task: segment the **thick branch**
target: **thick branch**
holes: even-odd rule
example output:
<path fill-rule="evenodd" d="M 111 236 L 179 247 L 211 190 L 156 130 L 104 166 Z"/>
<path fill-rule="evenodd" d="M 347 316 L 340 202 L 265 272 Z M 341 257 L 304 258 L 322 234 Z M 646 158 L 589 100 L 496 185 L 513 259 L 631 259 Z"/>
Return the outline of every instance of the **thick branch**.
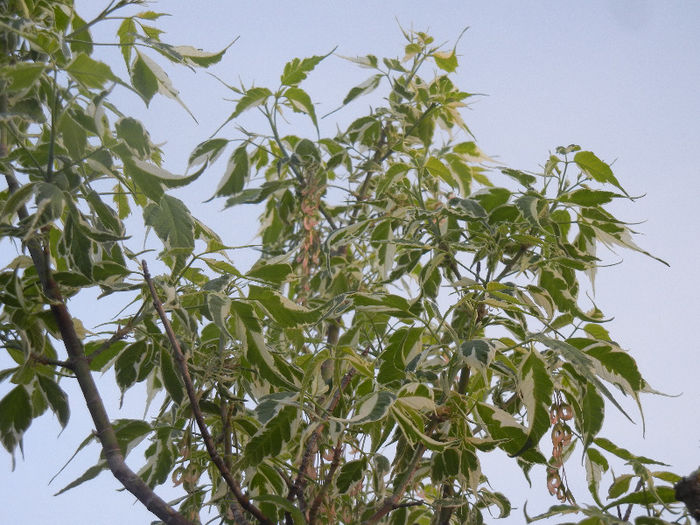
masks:
<path fill-rule="evenodd" d="M 28 248 L 44 292 L 50 303 L 50 308 L 59 328 L 68 356 L 69 367 L 75 374 L 84 397 L 110 470 L 126 489 L 145 505 L 147 509 L 168 525 L 194 525 L 180 514 L 163 500 L 135 473 L 126 465 L 114 430 L 91 372 L 82 343 L 75 330 L 73 320 L 61 295 L 57 284 L 50 274 L 48 256 L 36 238 L 31 238 L 27 243 Z M 18 184 L 12 173 L 5 173 L 10 193 L 16 191 Z M 21 220 L 28 216 L 26 209 L 23 205 L 17 212 Z"/>
<path fill-rule="evenodd" d="M 157 293 L 146 263 L 142 260 L 142 269 L 153 300 L 153 304 L 163 324 L 164 328 L 173 350 L 174 356 L 182 377 L 194 417 L 198 426 L 208 453 L 241 507 L 253 515 L 262 525 L 273 525 L 271 521 L 255 506 L 243 492 L 239 484 L 230 471 L 224 459 L 217 451 L 212 437 L 202 415 L 188 368 L 185 357 L 176 338 Z M 248 524 L 247 520 L 241 515 L 241 523 Z"/>

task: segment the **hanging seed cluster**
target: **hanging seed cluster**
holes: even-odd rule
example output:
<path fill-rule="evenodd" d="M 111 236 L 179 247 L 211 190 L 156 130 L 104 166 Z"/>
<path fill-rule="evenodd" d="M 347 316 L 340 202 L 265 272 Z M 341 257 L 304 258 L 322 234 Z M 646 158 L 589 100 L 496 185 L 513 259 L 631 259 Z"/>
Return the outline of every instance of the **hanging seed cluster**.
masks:
<path fill-rule="evenodd" d="M 573 418 L 573 410 L 570 404 L 564 403 L 561 399 L 557 399 L 550 407 L 550 421 L 552 425 L 551 438 L 553 447 L 552 452 L 552 462 L 547 471 L 547 486 L 550 494 L 557 497 L 558 500 L 562 502 L 572 499 L 570 491 L 567 489 L 565 481 L 564 462 L 563 454 L 566 446 L 570 444 L 572 438 L 572 434 L 567 422 Z"/>

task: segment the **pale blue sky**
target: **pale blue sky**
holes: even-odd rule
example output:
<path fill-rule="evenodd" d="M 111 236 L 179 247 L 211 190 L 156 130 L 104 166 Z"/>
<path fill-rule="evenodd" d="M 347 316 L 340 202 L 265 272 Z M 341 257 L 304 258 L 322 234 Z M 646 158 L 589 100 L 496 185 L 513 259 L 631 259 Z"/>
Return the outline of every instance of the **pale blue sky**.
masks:
<path fill-rule="evenodd" d="M 635 204 L 625 203 L 615 209 L 622 218 L 640 222 L 638 244 L 670 262 L 671 269 L 638 254 L 622 253 L 624 263 L 598 273 L 596 302 L 607 315 L 616 317 L 609 328 L 616 339 L 635 356 L 650 383 L 659 390 L 682 397 L 646 397 L 647 434 L 642 440 L 641 425 L 633 426 L 610 409 L 605 434 L 638 453 L 668 461 L 679 473 L 688 473 L 700 464 L 700 438 L 697 325 L 700 319 L 699 287 L 696 280 L 700 230 L 700 163 L 695 159 L 700 142 L 700 3 L 633 1 L 432 1 L 297 1 L 180 1 L 153 3 L 150 8 L 174 14 L 160 23 L 169 41 L 215 50 L 240 37 L 214 72 L 227 82 L 276 86 L 282 66 L 291 58 L 326 53 L 336 46 L 338 55 L 401 56 L 404 43 L 398 25 L 428 31 L 439 41 L 453 41 L 465 26 L 469 26 L 458 47 L 460 62 L 456 83 L 466 91 L 483 93 L 463 115 L 483 151 L 504 164 L 535 171 L 557 145 L 576 143 L 614 164 L 615 175 L 632 195 L 648 195 Z M 152 518 L 128 493 L 114 491 L 119 485 L 107 473 L 56 499 L 50 495 L 83 472 L 95 460 L 96 450 L 88 451 L 48 488 L 46 484 L 92 427 L 82 403 L 76 402 L 69 427 L 58 439 L 58 424 L 48 415 L 34 424 L 25 438 L 25 458 L 11 474 L 9 456 L 0 479 L 0 522 L 86 524 L 149 523 Z M 124 94 L 124 107 L 147 124 L 154 142 L 163 142 L 169 170 L 182 173 L 189 152 L 233 111 L 226 90 L 204 72 L 168 71 L 200 124 L 196 128 L 186 113 L 171 100 L 155 100 L 148 110 Z M 370 74 L 337 57 L 328 57 L 304 85 L 319 104 L 318 114 L 334 108 L 350 88 Z M 215 188 L 220 174 L 213 172 L 198 187 L 202 194 L 186 194 L 197 215 L 239 244 L 249 241 L 255 229 L 255 216 L 243 216 L 247 210 L 220 212 L 221 202 L 199 205 Z M 518 509 L 503 524 L 522 524 L 522 502 L 528 497 L 531 514 L 556 502 L 546 497 L 542 472 L 529 493 L 518 472 L 505 475 L 495 469 L 486 472 L 494 489 L 508 492 Z M 117 398 L 107 402 L 111 417 L 140 417 L 137 393 L 126 396 L 125 409 L 119 411 Z M 360 102 L 334 116 L 344 122 L 360 114 L 369 102 Z M 102 2 L 83 0 L 87 13 L 98 11 Z M 335 125 L 331 117 L 322 123 L 322 132 L 332 133 Z M 86 318 L 94 304 L 75 305 Z M 129 462 L 138 469 L 138 456 Z"/>

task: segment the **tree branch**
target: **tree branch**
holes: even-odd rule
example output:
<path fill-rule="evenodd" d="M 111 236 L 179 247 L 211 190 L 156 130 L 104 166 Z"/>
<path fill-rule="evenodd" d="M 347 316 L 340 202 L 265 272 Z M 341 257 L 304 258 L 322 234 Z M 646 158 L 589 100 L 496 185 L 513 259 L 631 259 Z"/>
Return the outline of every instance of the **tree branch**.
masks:
<path fill-rule="evenodd" d="M 163 324 L 164 328 L 173 350 L 174 356 L 181 374 L 190 403 L 193 414 L 203 439 L 207 452 L 221 474 L 240 506 L 254 516 L 263 525 L 274 525 L 250 500 L 243 492 L 239 484 L 230 471 L 224 459 L 217 451 L 212 437 L 202 415 L 184 354 L 181 349 L 157 293 L 145 260 L 142 265 L 144 277 L 150 291 L 154 306 Z M 243 524 L 249 523 L 241 513 L 239 522 Z"/>
<path fill-rule="evenodd" d="M 114 429 L 108 416 L 85 354 L 82 342 L 76 332 L 72 317 L 69 312 L 61 295 L 58 285 L 50 274 L 48 256 L 36 237 L 31 237 L 27 242 L 28 249 L 45 295 L 50 302 L 50 309 L 57 324 L 69 358 L 67 363 L 76 376 L 95 427 L 95 433 L 100 442 L 110 470 L 126 489 L 136 497 L 151 512 L 168 525 L 194 525 L 157 495 L 143 480 L 126 465 Z M 11 173 L 5 173 L 10 194 L 20 187 Z M 28 217 L 27 209 L 23 205 L 17 212 L 21 220 Z"/>
<path fill-rule="evenodd" d="M 316 516 L 325 495 L 328 491 L 340 462 L 343 445 L 342 436 L 340 436 L 333 452 L 333 455 L 329 469 L 322 486 L 318 493 L 314 499 L 310 508 L 308 518 L 309 525 L 314 525 L 316 522 Z"/>
<path fill-rule="evenodd" d="M 329 403 L 326 409 L 326 415 L 313 431 L 306 444 L 297 476 L 287 498 L 291 502 L 295 497 L 302 498 L 307 479 L 306 478 L 306 472 L 313 456 L 318 450 L 318 442 L 323 431 L 328 422 L 328 417 L 337 406 L 344 390 L 348 385 L 356 373 L 356 369 L 353 366 L 344 376 Z M 363 351 L 362 356 L 366 356 L 369 352 L 369 346 Z"/>

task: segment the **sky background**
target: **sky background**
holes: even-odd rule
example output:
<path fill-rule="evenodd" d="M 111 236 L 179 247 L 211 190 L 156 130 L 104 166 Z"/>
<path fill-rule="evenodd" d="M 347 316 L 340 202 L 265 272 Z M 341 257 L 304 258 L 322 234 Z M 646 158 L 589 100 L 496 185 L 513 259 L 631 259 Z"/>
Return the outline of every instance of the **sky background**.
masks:
<path fill-rule="evenodd" d="M 636 203 L 622 202 L 613 210 L 621 218 L 638 223 L 638 245 L 671 263 L 670 268 L 642 255 L 625 252 L 607 258 L 624 262 L 598 272 L 595 302 L 613 320 L 608 327 L 615 339 L 635 357 L 652 387 L 676 397 L 649 396 L 645 397 L 646 437 L 638 418 L 635 426 L 610 408 L 603 434 L 636 453 L 667 461 L 676 472 L 686 474 L 700 465 L 700 392 L 697 332 L 700 310 L 697 262 L 700 258 L 700 164 L 696 158 L 700 140 L 700 3 L 631 1 L 419 1 L 187 1 L 153 3 L 148 8 L 173 14 L 158 21 L 167 42 L 217 50 L 239 37 L 213 72 L 228 83 L 276 87 L 284 64 L 291 59 L 330 52 L 337 45 L 336 55 L 403 56 L 404 41 L 399 26 L 425 31 L 451 45 L 465 27 L 469 27 L 458 46 L 460 66 L 453 80 L 463 90 L 480 94 L 463 115 L 483 151 L 501 164 L 536 172 L 556 146 L 577 143 L 613 165 L 615 175 L 631 195 L 647 195 Z M 6 454 L 0 475 L 0 523 L 114 524 L 150 522 L 153 518 L 107 473 L 57 498 L 50 496 L 95 463 L 98 450 L 89 448 L 50 485 L 46 485 L 92 428 L 81 399 L 72 403 L 72 421 L 59 437 L 59 426 L 51 414 L 36 421 L 24 437 L 25 460 L 18 456 L 15 473 Z M 144 121 L 155 143 L 164 143 L 167 169 L 183 174 L 190 151 L 213 132 L 232 111 L 231 93 L 206 73 L 166 67 L 182 98 L 197 118 L 199 126 L 172 100 L 156 98 L 148 109 L 125 93 L 113 100 L 123 111 Z M 246 208 L 221 211 L 222 201 L 201 205 L 215 190 L 223 168 L 219 165 L 183 197 L 197 215 L 232 243 L 249 243 L 256 229 L 255 214 Z M 337 107 L 349 89 L 372 74 L 333 55 L 320 64 L 303 86 L 317 103 L 319 116 Z M 516 508 L 510 519 L 487 523 L 523 524 L 522 503 L 528 498 L 531 515 L 557 502 L 546 495 L 543 472 L 529 491 L 518 470 L 509 472 L 498 459 L 484 467 L 493 488 L 509 495 Z M 120 411 L 111 372 L 103 378 L 111 418 L 140 417 L 139 391 L 129 392 Z M 371 99 L 360 99 L 351 106 L 321 122 L 321 134 L 333 134 L 337 122 L 348 122 L 365 112 Z M 70 307 L 86 324 L 102 322 L 90 300 Z M 101 9 L 102 2 L 83 0 L 77 4 L 85 20 Z M 105 61 L 118 62 L 120 56 L 105 50 Z M 141 457 L 135 454 L 128 463 L 138 470 Z M 111 39 L 109 25 L 100 38 Z M 230 126 L 222 136 L 236 136 Z M 573 458 L 571 477 L 579 460 Z"/>

